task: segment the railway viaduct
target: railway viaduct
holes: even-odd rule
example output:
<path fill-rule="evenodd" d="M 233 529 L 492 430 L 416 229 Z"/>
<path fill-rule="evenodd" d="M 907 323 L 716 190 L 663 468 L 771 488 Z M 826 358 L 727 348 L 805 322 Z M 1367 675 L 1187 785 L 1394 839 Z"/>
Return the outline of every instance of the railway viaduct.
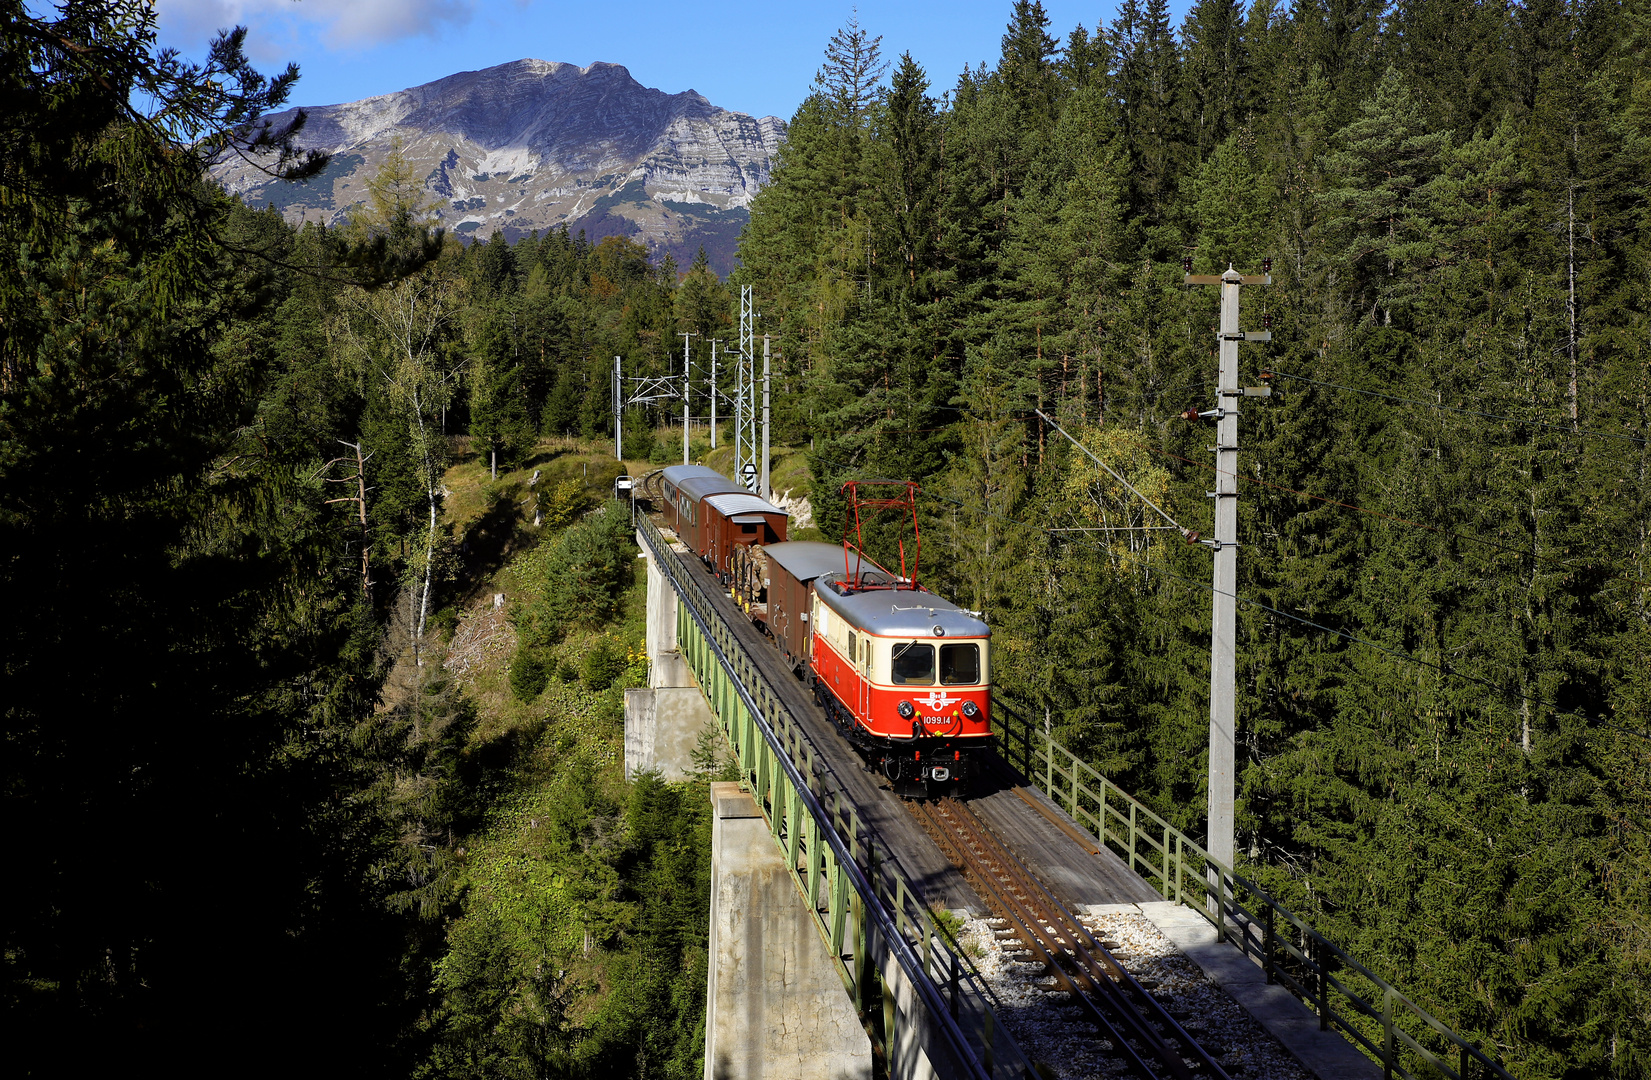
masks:
<path fill-rule="evenodd" d="M 647 628 L 650 686 L 626 692 L 626 773 L 652 768 L 674 780 L 691 770 L 695 748 L 723 745 L 738 763 L 739 782 L 713 784 L 713 861 L 705 1077 L 709 1080 L 768 1078 L 1036 1080 L 1053 1073 L 1017 1043 L 1005 1020 L 1010 1011 L 937 912 L 1002 916 L 1017 892 L 1044 906 L 1003 922 L 1035 956 L 1041 952 L 1056 983 L 1100 1003 L 1086 1007 L 1133 1072 L 1162 1077 L 1225 1077 L 1219 1054 L 1175 1053 L 1188 1045 L 1151 990 L 1140 986 L 1074 922 L 1063 931 L 1059 913 L 1124 905 L 1145 915 L 1312 1075 L 1327 1080 L 1384 1077 L 1509 1078 L 1500 1066 L 1243 878 L 1095 772 L 1001 698 L 993 698 L 1002 774 L 965 804 L 980 836 L 938 844 L 935 831 L 877 783 L 716 581 L 673 535 L 638 510 L 637 539 L 648 574 Z M 974 873 L 985 899 L 960 869 L 970 844 L 995 848 L 1025 884 L 1008 883 L 1009 870 Z"/>

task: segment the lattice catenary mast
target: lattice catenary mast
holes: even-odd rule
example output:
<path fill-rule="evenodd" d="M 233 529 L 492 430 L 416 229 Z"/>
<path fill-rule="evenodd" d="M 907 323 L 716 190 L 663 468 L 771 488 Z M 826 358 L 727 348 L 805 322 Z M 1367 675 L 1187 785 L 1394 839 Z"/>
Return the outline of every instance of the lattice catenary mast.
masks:
<path fill-rule="evenodd" d="M 760 479 L 759 449 L 757 427 L 757 392 L 753 286 L 742 285 L 740 297 L 740 322 L 739 351 L 736 363 L 734 444 L 735 448 L 734 470 L 736 479 L 753 492 L 757 491 Z"/>
<path fill-rule="evenodd" d="M 644 406 L 681 397 L 683 393 L 677 389 L 674 376 L 633 376 L 628 378 L 623 375 L 621 358 L 615 355 L 611 378 L 611 398 L 613 413 L 616 458 L 623 461 L 623 444 L 622 439 L 623 413 L 626 408 L 638 405 Z"/>

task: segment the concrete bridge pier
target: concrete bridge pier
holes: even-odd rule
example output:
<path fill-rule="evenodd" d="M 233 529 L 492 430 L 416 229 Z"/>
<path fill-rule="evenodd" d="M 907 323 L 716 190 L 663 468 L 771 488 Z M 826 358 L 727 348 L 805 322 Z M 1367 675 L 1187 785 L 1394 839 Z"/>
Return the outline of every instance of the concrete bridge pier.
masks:
<path fill-rule="evenodd" d="M 786 862 L 752 796 L 736 783 L 711 784 L 713 809 L 712 866 L 705 1080 L 871 1080 L 872 1048 L 838 972 L 786 866 Z"/>
<path fill-rule="evenodd" d="M 688 663 L 681 657 L 677 639 L 678 601 L 670 580 L 662 573 L 639 535 L 638 540 L 646 558 L 647 588 L 646 650 L 649 661 L 649 688 L 625 691 L 625 767 L 627 779 L 652 768 L 668 781 L 683 780 L 693 769 L 692 754 L 703 732 L 716 730 L 714 717 Z"/>

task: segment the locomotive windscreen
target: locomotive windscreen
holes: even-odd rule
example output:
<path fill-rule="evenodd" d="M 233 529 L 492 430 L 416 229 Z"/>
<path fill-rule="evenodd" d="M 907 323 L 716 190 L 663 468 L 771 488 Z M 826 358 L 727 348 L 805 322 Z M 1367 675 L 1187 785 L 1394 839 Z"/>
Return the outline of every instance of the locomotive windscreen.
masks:
<path fill-rule="evenodd" d="M 934 685 L 934 647 L 928 644 L 912 642 L 894 646 L 892 653 L 892 682 L 897 684 L 920 685 Z"/>
<path fill-rule="evenodd" d="M 941 646 L 940 654 L 940 675 L 942 685 L 974 685 L 980 683 L 979 645 L 972 643 L 954 643 Z"/>

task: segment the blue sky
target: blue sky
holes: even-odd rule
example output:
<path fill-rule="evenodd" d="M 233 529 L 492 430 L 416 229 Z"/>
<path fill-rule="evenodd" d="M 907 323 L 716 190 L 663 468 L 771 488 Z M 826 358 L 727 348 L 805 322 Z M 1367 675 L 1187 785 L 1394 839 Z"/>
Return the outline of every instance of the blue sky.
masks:
<path fill-rule="evenodd" d="M 752 114 L 789 118 L 807 92 L 830 35 L 849 19 L 853 3 L 791 5 L 733 0 L 704 6 L 643 0 L 618 3 L 512 0 L 158 0 L 162 42 L 197 58 L 214 29 L 242 23 L 250 28 L 248 50 L 263 71 L 272 72 L 289 60 L 299 63 L 303 74 L 292 103 L 307 105 L 340 103 L 413 86 L 456 72 L 527 58 L 585 64 L 600 60 L 625 65 L 640 83 L 672 93 L 694 88 L 718 106 Z M 951 3 L 888 1 L 859 4 L 859 21 L 871 34 L 881 34 L 888 59 L 908 50 L 928 72 L 936 93 L 952 86 L 963 66 L 994 62 L 1012 5 L 1010 0 L 957 0 Z M 1053 31 L 1062 37 L 1080 21 L 1088 28 L 1113 17 L 1115 4 L 1044 0 Z M 1178 19 L 1189 0 L 1171 0 Z"/>

